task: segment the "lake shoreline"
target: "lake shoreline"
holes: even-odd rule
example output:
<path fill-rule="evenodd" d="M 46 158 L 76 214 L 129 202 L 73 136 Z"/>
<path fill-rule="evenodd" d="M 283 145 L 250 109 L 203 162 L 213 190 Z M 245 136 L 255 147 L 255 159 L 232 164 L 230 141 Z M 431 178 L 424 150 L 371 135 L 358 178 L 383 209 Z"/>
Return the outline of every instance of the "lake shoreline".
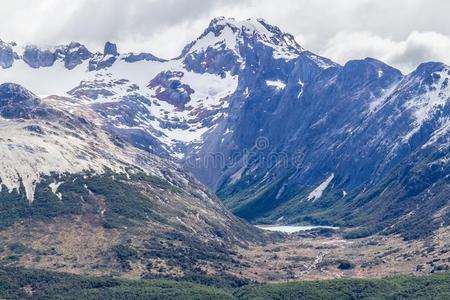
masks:
<path fill-rule="evenodd" d="M 289 233 L 287 234 L 294 233 L 304 231 L 306 231 L 316 229 L 331 229 L 335 230 L 339 229 L 339 227 L 327 226 L 318 226 L 310 225 L 306 226 L 296 225 L 253 225 L 260 229 L 265 230 L 278 232 Z"/>

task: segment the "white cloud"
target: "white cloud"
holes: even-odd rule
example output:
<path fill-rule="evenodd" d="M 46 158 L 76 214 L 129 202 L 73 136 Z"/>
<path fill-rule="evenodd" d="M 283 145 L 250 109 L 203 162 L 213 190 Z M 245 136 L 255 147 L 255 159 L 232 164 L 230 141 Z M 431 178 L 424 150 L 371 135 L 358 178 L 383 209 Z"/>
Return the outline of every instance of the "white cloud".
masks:
<path fill-rule="evenodd" d="M 450 62 L 450 37 L 434 32 L 421 32 L 413 31 L 407 36 L 405 40 L 395 41 L 388 38 L 383 38 L 368 32 L 340 32 L 330 39 L 324 48 L 322 54 L 342 64 L 352 59 L 359 59 L 367 57 L 371 57 L 376 58 L 394 66 L 405 72 L 409 72 L 416 68 L 420 62 L 435 61 Z"/>
<path fill-rule="evenodd" d="M 450 9 L 450 0 L 393 0 L 387 1 L 367 0 L 279 0 L 275 2 L 271 0 L 144 0 L 123 1 L 119 0 L 18 0 L 10 1 L 2 0 L 1 4 L 0 25 L 0 38 L 21 43 L 50 44 L 66 43 L 75 40 L 87 44 L 92 50 L 100 50 L 106 40 L 117 42 L 120 51 L 148 51 L 165 58 L 177 56 L 184 45 L 199 35 L 208 24 L 211 18 L 222 15 L 239 19 L 263 17 L 273 24 L 297 37 L 300 44 L 318 54 L 331 57 L 342 63 L 351 58 L 371 56 L 393 64 L 404 71 L 408 71 L 424 60 L 438 60 L 450 63 L 448 40 L 450 36 L 450 27 L 448 23 L 448 13 Z"/>
<path fill-rule="evenodd" d="M 397 53 L 393 53 L 386 61 L 398 66 L 403 69 L 408 70 L 415 68 L 418 62 L 435 61 L 439 61 L 450 64 L 450 37 L 434 32 L 419 32 L 413 31 L 406 40 L 399 43 L 399 50 Z"/>

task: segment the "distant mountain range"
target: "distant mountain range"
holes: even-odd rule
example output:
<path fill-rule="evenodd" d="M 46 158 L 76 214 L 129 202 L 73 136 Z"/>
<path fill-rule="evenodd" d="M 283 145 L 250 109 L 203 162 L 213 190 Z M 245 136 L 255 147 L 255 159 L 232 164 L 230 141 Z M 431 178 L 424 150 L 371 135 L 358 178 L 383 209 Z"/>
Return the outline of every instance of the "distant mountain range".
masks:
<path fill-rule="evenodd" d="M 106 43 L 103 53 L 93 53 L 78 42 L 46 49 L 33 46 L 20 46 L 11 42 L 0 41 L 0 82 L 11 82 L 24 86 L 42 98 L 45 107 L 37 106 L 37 98 L 25 92 L 24 101 L 11 101 L 0 93 L 1 113 L 4 119 L 38 116 L 60 121 L 65 118 L 77 120 L 75 124 L 67 121 L 71 134 L 83 134 L 83 126 L 93 126 L 105 134 L 137 148 L 128 151 L 146 151 L 185 165 L 201 181 L 214 191 L 235 214 L 252 222 L 287 223 L 308 223 L 355 227 L 354 236 L 362 236 L 377 232 L 400 233 L 406 238 L 415 238 L 427 235 L 439 227 L 450 225 L 450 118 L 450 67 L 440 62 L 425 62 L 408 75 L 373 58 L 349 61 L 343 66 L 306 50 L 290 35 L 260 19 L 240 21 L 218 18 L 213 20 L 199 37 L 184 48 L 178 57 L 166 61 L 149 53 L 120 53 L 120 48 L 111 42 Z M 17 167 L 22 161 L 13 161 L 0 172 L 2 183 L 9 187 L 16 187 L 20 174 L 29 199 L 33 198 L 30 181 L 38 181 L 41 171 L 69 172 L 85 168 L 95 169 L 99 166 L 124 167 L 124 162 L 106 164 L 100 159 L 62 168 L 58 164 L 47 170 L 43 166 L 52 166 L 44 156 L 32 170 Z M 121 160 L 139 167 L 141 163 L 128 162 L 129 155 L 111 142 L 104 142 L 94 135 L 87 139 L 97 146 L 88 150 L 94 153 L 102 151 L 113 157 L 112 161 Z M 76 147 L 62 124 L 60 146 L 74 155 L 81 149 Z M 18 102 L 27 104 L 22 108 L 15 108 Z M 2 133 L 4 147 L 10 147 Z"/>

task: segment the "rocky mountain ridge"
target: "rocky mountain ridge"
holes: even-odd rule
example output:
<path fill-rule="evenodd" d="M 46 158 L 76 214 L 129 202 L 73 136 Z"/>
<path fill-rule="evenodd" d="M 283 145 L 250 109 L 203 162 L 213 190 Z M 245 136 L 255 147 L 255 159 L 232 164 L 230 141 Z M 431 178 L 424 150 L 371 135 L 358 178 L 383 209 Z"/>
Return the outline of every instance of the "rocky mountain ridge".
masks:
<path fill-rule="evenodd" d="M 421 207 L 427 207 L 425 219 L 432 229 L 447 223 L 448 191 L 449 99 L 449 67 L 443 63 L 433 62 L 421 64 L 413 73 L 405 75 L 398 70 L 372 58 L 350 61 L 343 66 L 308 51 L 299 45 L 292 36 L 260 19 L 241 21 L 216 17 L 197 39 L 187 45 L 178 57 L 170 60 L 159 59 L 150 54 L 121 54 L 117 46 L 108 42 L 103 53 L 92 54 L 80 44 L 49 50 L 30 51 L 25 58 L 14 43 L 0 43 L 0 80 L 20 83 L 43 96 L 50 106 L 74 112 L 94 112 L 101 127 L 140 149 L 183 163 L 204 183 L 214 190 L 236 214 L 254 222 L 308 222 L 346 226 L 369 226 L 372 231 L 389 229 L 399 217 L 414 219 Z M 363 212 L 369 208 L 383 213 L 368 223 Z M 433 179 L 422 185 L 412 178 L 433 172 Z M 385 196 L 382 192 L 370 193 L 391 182 L 392 197 Z M 383 224 L 380 228 L 373 228 L 376 222 Z"/>

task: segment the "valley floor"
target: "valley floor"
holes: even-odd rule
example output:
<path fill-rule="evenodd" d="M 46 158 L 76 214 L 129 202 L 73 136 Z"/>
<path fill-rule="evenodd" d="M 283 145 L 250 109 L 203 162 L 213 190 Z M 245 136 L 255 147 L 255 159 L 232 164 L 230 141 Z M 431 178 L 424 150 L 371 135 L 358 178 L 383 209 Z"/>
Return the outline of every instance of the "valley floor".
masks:
<path fill-rule="evenodd" d="M 241 266 L 231 271 L 236 275 L 262 282 L 282 282 L 302 280 L 348 278 L 373 278 L 405 274 L 421 275 L 448 270 L 450 263 L 450 231 L 447 227 L 437 232 L 434 236 L 424 240 L 417 240 L 405 241 L 397 236 L 374 236 L 353 240 L 343 239 L 340 234 L 316 235 L 309 233 L 302 233 L 292 234 L 281 240 L 261 246 L 257 245 L 239 249 L 237 257 L 241 262 Z"/>
<path fill-rule="evenodd" d="M 73 221 L 72 226 L 66 225 L 67 230 L 59 235 L 51 234 L 52 227 L 27 232 L 20 232 L 21 224 L 2 232 L 2 242 L 5 246 L 0 251 L 0 299 L 224 299 L 425 299 L 450 299 L 450 275 L 448 271 L 450 263 L 450 228 L 444 228 L 426 240 L 405 241 L 396 236 L 375 236 L 351 240 L 342 238 L 342 232 L 325 229 L 284 235 L 280 234 L 264 244 L 251 244 L 238 246 L 232 252 L 232 260 L 215 265 L 206 263 L 198 265 L 202 272 L 177 273 L 161 258 L 158 264 L 153 266 L 170 272 L 148 272 L 136 261 L 130 261 L 130 267 L 123 269 L 105 260 L 105 249 L 117 242 L 117 233 L 113 230 L 100 231 L 75 226 Z M 35 236 L 35 241 L 26 247 L 17 241 L 18 236 L 25 238 Z M 47 239 L 36 237 L 43 234 Z M 48 249 L 48 244 L 56 246 Z"/>
<path fill-rule="evenodd" d="M 325 229 L 301 232 L 287 235 L 279 234 L 263 243 L 236 246 L 230 253 L 231 257 L 227 261 L 197 253 L 195 249 L 187 256 L 197 255 L 199 260 L 189 269 L 182 269 L 180 264 L 187 263 L 175 254 L 178 250 L 168 244 L 166 252 L 155 253 L 155 259 L 134 258 L 118 261 L 108 251 L 121 241 L 118 230 L 90 226 L 75 219 L 69 222 L 46 223 L 29 231 L 26 226 L 17 225 L 1 232 L 0 264 L 5 266 L 49 270 L 77 274 L 87 274 L 97 276 L 112 276 L 130 279 L 152 276 L 175 276 L 180 278 L 201 272 L 204 276 L 232 276 L 240 280 L 267 283 L 346 278 L 369 279 L 400 275 L 424 275 L 446 271 L 450 265 L 450 228 L 443 228 L 427 239 L 406 241 L 398 236 L 373 236 L 357 239 L 344 239 L 342 232 Z M 155 236 L 152 232 L 143 231 L 129 236 Z M 139 240 L 135 239 L 132 243 L 139 249 Z M 156 243 L 152 247 L 160 245 Z"/>

